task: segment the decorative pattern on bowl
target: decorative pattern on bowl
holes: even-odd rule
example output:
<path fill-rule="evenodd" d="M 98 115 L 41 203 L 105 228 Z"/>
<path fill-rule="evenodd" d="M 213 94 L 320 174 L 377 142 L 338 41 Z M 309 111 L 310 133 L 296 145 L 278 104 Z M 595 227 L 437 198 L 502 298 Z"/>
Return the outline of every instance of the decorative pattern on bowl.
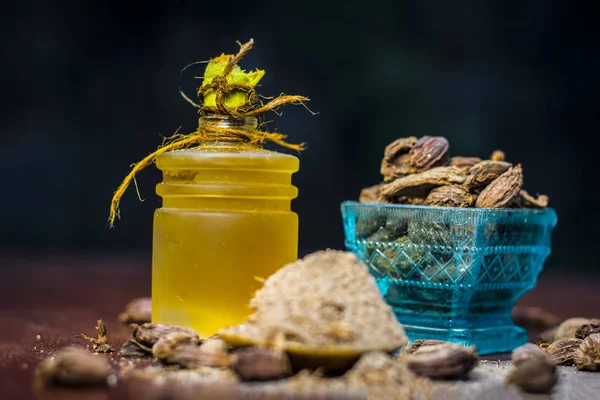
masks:
<path fill-rule="evenodd" d="M 404 326 L 411 341 L 422 339 L 440 339 L 477 347 L 480 355 L 509 351 L 527 342 L 527 332 L 513 323 L 510 313 L 517 299 L 535 286 L 537 278 L 550 251 L 552 231 L 558 219 L 553 209 L 487 209 L 371 204 L 344 202 L 341 206 L 344 226 L 346 247 L 368 265 L 384 297 Z"/>

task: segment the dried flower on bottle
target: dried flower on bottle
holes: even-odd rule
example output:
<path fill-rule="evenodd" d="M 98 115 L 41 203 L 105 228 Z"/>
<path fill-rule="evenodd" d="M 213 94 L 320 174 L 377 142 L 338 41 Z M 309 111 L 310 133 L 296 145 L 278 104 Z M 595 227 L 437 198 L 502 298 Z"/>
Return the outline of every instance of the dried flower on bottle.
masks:
<path fill-rule="evenodd" d="M 83 334 L 76 335 L 75 337 L 84 339 L 93 343 L 92 348 L 95 352 L 100 353 L 108 353 L 114 351 L 108 343 L 107 332 L 106 327 L 101 319 L 97 321 L 97 328 L 96 326 L 97 334 L 97 339 Z"/>
<path fill-rule="evenodd" d="M 588 336 L 584 339 L 580 346 L 576 351 L 574 357 L 575 366 L 580 370 L 591 371 L 600 371 L 600 333 L 596 333 Z"/>
<path fill-rule="evenodd" d="M 36 383 L 38 385 L 86 386 L 106 385 L 110 370 L 107 357 L 99 355 L 94 355 L 89 352 L 77 347 L 69 347 L 59 351 L 55 355 L 48 357 L 41 362 L 37 370 Z"/>

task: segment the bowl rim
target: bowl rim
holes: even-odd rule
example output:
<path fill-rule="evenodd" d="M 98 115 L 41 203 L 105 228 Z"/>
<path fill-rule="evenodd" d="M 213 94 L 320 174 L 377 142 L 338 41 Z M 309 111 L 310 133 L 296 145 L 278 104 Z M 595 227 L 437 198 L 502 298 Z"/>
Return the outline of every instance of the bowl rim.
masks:
<path fill-rule="evenodd" d="M 451 207 L 429 206 L 422 205 L 400 204 L 365 203 L 357 201 L 346 200 L 341 203 L 342 207 L 354 207 L 375 208 L 404 209 L 427 210 L 431 210 L 444 211 L 448 212 L 453 211 L 464 213 L 470 213 L 479 214 L 483 213 L 512 214 L 517 213 L 533 215 L 552 214 L 556 215 L 556 211 L 552 207 L 547 207 L 542 209 L 526 208 L 500 208 L 496 209 L 488 208 L 458 207 Z"/>
<path fill-rule="evenodd" d="M 340 206 L 343 218 L 352 210 L 361 213 L 370 210 L 376 211 L 380 215 L 387 215 L 389 214 L 398 216 L 402 215 L 407 216 L 414 215 L 415 218 L 440 218 L 450 223 L 458 224 L 469 223 L 482 223 L 487 224 L 493 222 L 490 220 L 496 220 L 496 223 L 502 223 L 522 221 L 526 223 L 538 223 L 549 226 L 554 227 L 558 224 L 558 218 L 554 209 L 549 207 L 542 209 L 528 209 L 506 208 L 501 209 L 445 207 L 402 204 L 363 203 L 356 201 L 343 201 Z"/>

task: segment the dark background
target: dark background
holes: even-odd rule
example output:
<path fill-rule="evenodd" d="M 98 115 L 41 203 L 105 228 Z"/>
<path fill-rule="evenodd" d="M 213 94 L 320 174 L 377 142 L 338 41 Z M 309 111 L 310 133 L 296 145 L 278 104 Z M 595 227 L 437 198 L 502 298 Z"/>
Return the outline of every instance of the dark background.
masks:
<path fill-rule="evenodd" d="M 559 217 L 551 256 L 545 268 L 566 271 L 594 271 L 597 266 L 597 229 L 600 219 L 597 203 L 597 153 L 594 136 L 598 129 L 599 62 L 596 29 L 597 15 L 571 1 L 356 1 L 180 2 L 52 2 L 39 0 L 12 2 L 2 6 L 1 20 L 3 60 L 1 64 L 0 181 L 0 248 L 10 252 L 137 251 L 150 254 L 153 210 L 161 205 L 153 190 L 161 176 L 153 166 L 137 176 L 144 202 L 139 202 L 132 187 L 122 200 L 122 218 L 113 230 L 106 228 L 110 198 L 131 165 L 156 148 L 163 137 L 180 128 L 183 133 L 196 129 L 197 113 L 177 93 L 180 85 L 190 94 L 199 84 L 192 76 L 202 74 L 202 65 L 180 76 L 180 69 L 190 63 L 239 50 L 235 42 L 255 38 L 255 47 L 242 62 L 243 69 L 263 68 L 267 71 L 260 90 L 263 95 L 302 94 L 311 98 L 310 108 L 320 114 L 313 116 L 301 107 L 286 107 L 281 118 L 274 115 L 270 127 L 288 134 L 291 142 L 307 141 L 310 147 L 301 156 L 301 170 L 293 178 L 301 193 L 293 206 L 300 216 L 300 248 L 302 253 L 326 247 L 343 247 L 339 202 L 357 198 L 360 188 L 379 182 L 379 165 L 384 146 L 399 136 L 444 135 L 450 140 L 452 154 L 488 157 L 495 148 L 505 150 L 509 161 L 523 164 L 526 188 L 531 192 L 548 194 Z"/>

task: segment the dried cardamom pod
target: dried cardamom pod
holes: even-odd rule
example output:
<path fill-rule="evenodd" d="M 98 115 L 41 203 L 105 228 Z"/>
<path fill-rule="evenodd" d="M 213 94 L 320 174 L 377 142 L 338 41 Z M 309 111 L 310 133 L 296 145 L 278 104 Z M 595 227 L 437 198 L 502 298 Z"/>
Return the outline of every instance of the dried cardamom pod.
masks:
<path fill-rule="evenodd" d="M 549 356 L 541 348 L 534 344 L 530 343 L 526 343 L 512 351 L 511 358 L 513 365 L 517 366 L 526 361 L 533 358 L 538 357 L 543 357 L 547 358 Z"/>
<path fill-rule="evenodd" d="M 491 160 L 496 161 L 505 161 L 505 154 L 503 151 L 499 150 L 495 150 L 492 154 L 491 156 Z"/>
<path fill-rule="evenodd" d="M 433 379 L 462 379 L 468 376 L 468 374 L 475 366 L 479 360 L 476 350 L 472 347 L 467 347 L 452 343 L 445 343 L 436 345 L 422 346 L 410 354 L 405 357 L 406 364 L 415 374 Z"/>
<path fill-rule="evenodd" d="M 449 162 L 449 144 L 446 138 L 440 137 L 422 136 L 424 137 L 419 138 L 409 153 L 410 161 L 410 167 L 416 172 L 423 172 L 434 167 L 446 166 Z"/>
<path fill-rule="evenodd" d="M 583 340 L 580 346 L 576 351 L 574 357 L 575 366 L 580 370 L 591 371 L 600 371 L 600 333 L 596 333 L 588 336 Z"/>
<path fill-rule="evenodd" d="M 264 380 L 273 380 L 283 378 L 291 375 L 291 366 L 287 355 L 283 352 L 272 348 L 262 347 L 250 347 L 241 349 L 237 351 L 234 357 L 233 368 L 243 380 L 247 381 Z"/>
<path fill-rule="evenodd" d="M 128 339 L 122 346 L 120 350 L 120 355 L 124 357 L 143 357 L 152 355 L 152 348 L 146 346 L 132 339 Z"/>
<path fill-rule="evenodd" d="M 442 186 L 432 189 L 426 199 L 424 204 L 429 206 L 450 207 L 469 207 L 473 202 L 473 197 L 466 188 L 460 185 L 449 185 L 445 186 Z"/>
<path fill-rule="evenodd" d="M 600 333 L 600 321 L 596 322 L 593 321 L 588 324 L 583 325 L 579 328 L 577 330 L 575 334 L 575 337 L 580 339 L 584 339 L 590 335 L 593 334 Z"/>
<path fill-rule="evenodd" d="M 571 338 L 557 340 L 544 349 L 557 365 L 572 365 L 574 361 L 574 357 L 575 351 L 579 348 L 582 341 L 581 339 Z"/>
<path fill-rule="evenodd" d="M 446 342 L 439 340 L 416 340 L 408 347 L 402 351 L 402 354 L 412 354 L 417 350 L 422 347 L 436 345 L 442 344 L 446 343 Z"/>
<path fill-rule="evenodd" d="M 384 185 L 383 184 L 379 184 L 373 186 L 362 189 L 362 190 L 359 196 L 359 202 L 364 203 L 378 203 L 382 202 L 380 198 L 381 191 Z"/>
<path fill-rule="evenodd" d="M 513 366 L 508 372 L 505 379 L 506 385 L 515 384 L 524 391 L 530 393 L 546 393 L 550 392 L 557 382 L 556 364 L 542 351 L 538 352 L 532 351 L 523 353 L 528 355 L 528 357 L 524 357 L 518 362 L 513 361 Z"/>
<path fill-rule="evenodd" d="M 510 163 L 502 161 L 484 160 L 472 166 L 468 172 L 469 174 L 465 182 L 465 186 L 472 192 L 476 193 L 480 191 L 491 183 L 501 175 L 510 169 L 512 165 Z"/>
<path fill-rule="evenodd" d="M 209 339 L 199 347 L 196 338 L 184 332 L 173 332 L 158 340 L 152 349 L 153 355 L 165 364 L 172 365 L 178 365 L 184 368 L 213 367 L 227 367 L 229 364 L 229 358 L 227 352 L 227 346 L 221 339 Z"/>
<path fill-rule="evenodd" d="M 154 356 L 160 360 L 163 360 L 169 357 L 174 348 L 184 343 L 193 345 L 198 348 L 198 337 L 189 332 L 181 331 L 174 331 L 160 337 L 152 347 L 152 352 Z"/>
<path fill-rule="evenodd" d="M 544 208 L 548 207 L 549 201 L 548 196 L 544 195 L 540 195 L 536 198 L 532 197 L 526 190 L 521 190 L 519 194 L 513 201 L 514 206 L 520 208 Z"/>
<path fill-rule="evenodd" d="M 110 370 L 107 357 L 100 355 L 95 355 L 83 349 L 74 347 L 68 347 L 58 352 L 54 355 L 43 360 L 40 364 L 37 371 L 36 384 L 51 384 L 69 386 L 89 386 L 106 385 Z"/>
<path fill-rule="evenodd" d="M 446 185 L 455 184 L 462 184 L 466 178 L 465 172 L 455 167 L 437 167 L 418 174 L 409 175 L 405 177 L 399 178 L 383 187 L 380 194 L 385 198 L 392 199 L 402 197 L 425 197 L 433 188 Z"/>
<path fill-rule="evenodd" d="M 411 173 L 410 166 L 410 156 L 408 155 L 409 151 L 413 148 L 417 141 L 417 137 L 408 137 L 397 139 L 386 147 L 380 170 L 385 182 L 390 182 L 399 177 L 407 175 Z"/>
<path fill-rule="evenodd" d="M 578 329 L 584 325 L 590 324 L 592 321 L 586 318 L 569 318 L 561 323 L 558 327 L 556 333 L 554 337 L 554 341 L 561 339 L 568 338 L 575 338 L 575 335 Z"/>
<path fill-rule="evenodd" d="M 121 323 L 128 324 L 134 323 L 138 324 L 142 324 L 147 322 L 151 322 L 152 305 L 151 298 L 147 297 L 142 297 L 144 298 L 139 298 L 132 301 L 127 305 L 125 311 L 119 316 L 119 320 Z"/>
<path fill-rule="evenodd" d="M 450 159 L 449 166 L 453 166 L 465 171 L 467 171 L 472 167 L 482 161 L 479 157 L 467 157 L 455 156 Z"/>
<path fill-rule="evenodd" d="M 512 318 L 515 324 L 528 330 L 544 330 L 556 326 L 561 322 L 559 317 L 539 307 L 533 307 L 515 306 L 512 311 Z"/>
<path fill-rule="evenodd" d="M 523 177 L 521 165 L 517 165 L 504 173 L 487 186 L 483 190 L 479 195 L 476 202 L 476 207 L 481 208 L 504 208 L 508 206 L 519 193 L 523 184 Z"/>
<path fill-rule="evenodd" d="M 193 329 L 162 324 L 149 323 L 145 323 L 141 325 L 133 324 L 131 326 L 133 330 L 133 338 L 140 343 L 148 346 L 152 346 L 161 338 L 173 332 L 182 332 L 192 336 L 198 341 L 199 339 L 198 334 Z"/>

